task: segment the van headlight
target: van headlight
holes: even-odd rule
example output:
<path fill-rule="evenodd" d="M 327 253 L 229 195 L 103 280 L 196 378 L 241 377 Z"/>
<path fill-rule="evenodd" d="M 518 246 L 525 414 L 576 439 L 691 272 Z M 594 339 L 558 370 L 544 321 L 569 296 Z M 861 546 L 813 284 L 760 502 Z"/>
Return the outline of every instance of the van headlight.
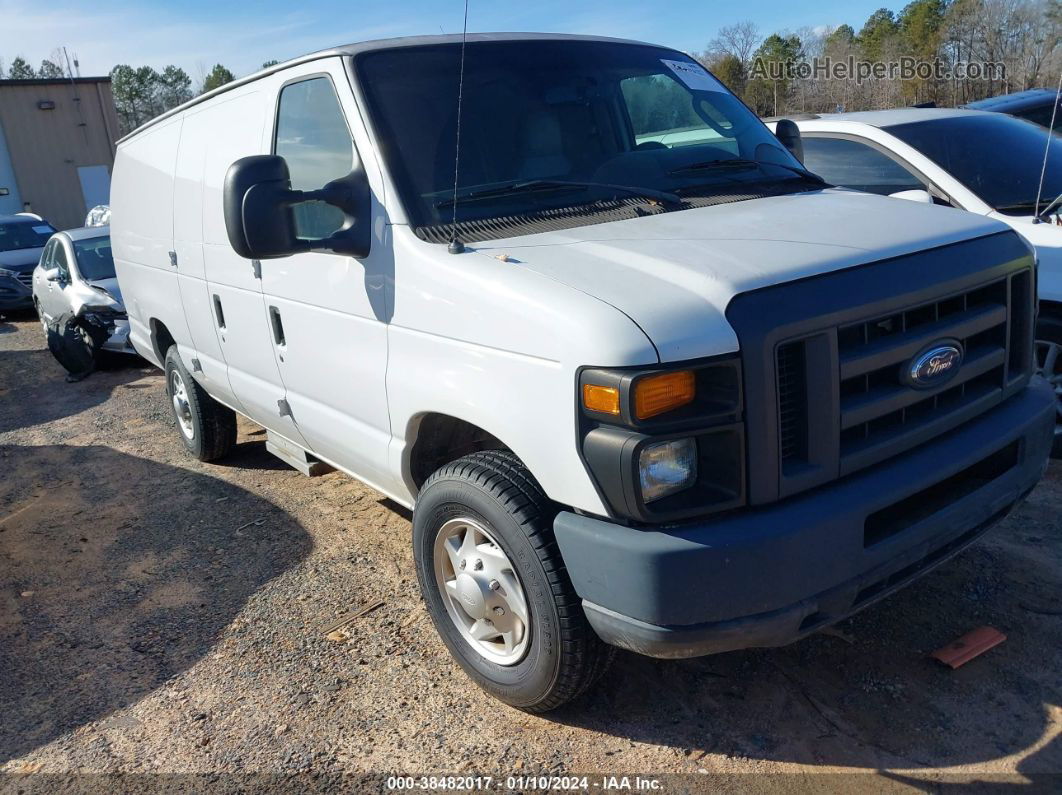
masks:
<path fill-rule="evenodd" d="M 649 444 L 642 448 L 639 458 L 639 477 L 642 500 L 647 503 L 689 488 L 697 481 L 697 443 L 692 437 Z"/>
<path fill-rule="evenodd" d="M 581 456 L 611 516 L 647 523 L 671 522 L 737 508 L 745 504 L 745 451 L 741 361 L 737 354 L 725 355 L 670 365 L 621 368 L 582 368 L 577 375 L 578 432 Z"/>

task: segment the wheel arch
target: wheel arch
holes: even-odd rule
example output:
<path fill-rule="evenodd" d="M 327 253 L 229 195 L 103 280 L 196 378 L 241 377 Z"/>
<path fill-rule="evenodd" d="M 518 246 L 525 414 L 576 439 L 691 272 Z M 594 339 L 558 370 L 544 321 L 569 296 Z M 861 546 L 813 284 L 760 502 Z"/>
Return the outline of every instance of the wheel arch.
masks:
<path fill-rule="evenodd" d="M 407 442 L 403 463 L 403 476 L 411 493 L 416 496 L 424 482 L 434 471 L 467 454 L 484 450 L 507 450 L 519 458 L 519 454 L 497 436 L 476 423 L 443 412 L 423 412 L 412 417 L 407 424 L 406 435 Z"/>
<path fill-rule="evenodd" d="M 156 357 L 158 365 L 164 369 L 167 352 L 172 345 L 176 344 L 176 340 L 163 321 L 156 318 L 151 318 L 149 322 L 150 336 L 152 351 Z"/>

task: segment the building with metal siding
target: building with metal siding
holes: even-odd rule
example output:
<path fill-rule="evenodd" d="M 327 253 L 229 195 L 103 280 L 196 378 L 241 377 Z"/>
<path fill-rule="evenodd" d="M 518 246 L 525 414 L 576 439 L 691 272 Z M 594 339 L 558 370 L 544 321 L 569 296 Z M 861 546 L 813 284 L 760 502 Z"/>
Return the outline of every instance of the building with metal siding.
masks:
<path fill-rule="evenodd" d="M 107 203 L 118 130 L 118 121 L 108 76 L 68 79 L 0 80 L 0 214 L 27 211 L 38 213 L 60 229 L 82 226 L 88 209 L 98 203 Z"/>

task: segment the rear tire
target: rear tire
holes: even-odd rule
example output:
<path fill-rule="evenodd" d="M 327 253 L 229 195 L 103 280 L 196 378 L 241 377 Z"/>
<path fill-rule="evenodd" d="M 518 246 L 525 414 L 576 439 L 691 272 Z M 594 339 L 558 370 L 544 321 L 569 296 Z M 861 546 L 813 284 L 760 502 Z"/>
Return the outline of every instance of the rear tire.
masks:
<path fill-rule="evenodd" d="M 1051 458 L 1062 458 L 1062 319 L 1051 315 L 1044 315 L 1038 320 L 1035 336 L 1035 350 L 1037 371 L 1046 378 L 1055 390 L 1056 400 L 1056 417 L 1055 434 L 1051 454 Z"/>
<path fill-rule="evenodd" d="M 476 684 L 503 702 L 531 713 L 553 710 L 583 693 L 603 674 L 615 651 L 594 634 L 571 583 L 553 535 L 552 522 L 558 510 L 517 457 L 508 451 L 484 451 L 468 455 L 441 468 L 428 478 L 420 493 L 413 516 L 414 555 L 421 591 L 434 625 L 452 655 Z M 507 642 L 500 630 L 509 629 Z"/>
<path fill-rule="evenodd" d="M 212 398 L 192 377 L 183 364 L 175 344 L 167 350 L 165 361 L 167 392 L 177 425 L 178 433 L 189 452 L 203 462 L 216 460 L 228 453 L 235 444 L 237 433 L 235 412 Z"/>

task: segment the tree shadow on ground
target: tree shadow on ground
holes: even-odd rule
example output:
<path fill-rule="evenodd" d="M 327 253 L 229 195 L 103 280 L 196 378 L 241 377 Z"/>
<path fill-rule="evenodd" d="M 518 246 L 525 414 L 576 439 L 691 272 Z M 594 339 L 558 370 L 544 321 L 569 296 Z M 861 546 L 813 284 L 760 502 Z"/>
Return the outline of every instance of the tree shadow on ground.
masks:
<path fill-rule="evenodd" d="M 82 381 L 70 384 L 65 381 L 66 372 L 47 349 L 11 350 L 0 352 L 5 381 L 0 387 L 0 433 L 25 429 L 76 414 L 105 402 L 115 389 L 158 370 L 136 356 L 112 357 L 98 370 Z"/>
<path fill-rule="evenodd" d="M 692 773 L 707 754 L 821 765 L 905 769 L 936 769 L 1019 756 L 1015 766 L 1024 774 L 1062 773 L 1062 748 L 1051 713 L 1062 691 L 1058 652 L 1062 645 L 1062 543 L 1062 531 L 1052 490 L 1037 489 L 1026 503 L 984 540 L 918 582 L 829 631 L 784 648 L 749 650 L 683 661 L 659 661 L 621 652 L 607 677 L 583 699 L 547 717 L 623 739 L 672 746 L 689 758 Z M 954 671 L 929 658 L 928 653 L 982 624 L 996 626 L 1008 635 L 1007 642 Z"/>
<path fill-rule="evenodd" d="M 23 754 L 85 724 L 135 702 L 206 655 L 218 637 L 260 587 L 306 558 L 312 546 L 308 533 L 284 511 L 232 484 L 98 446 L 56 446 L 0 446 L 0 466 L 6 474 L 0 481 L 0 716 L 0 763 Z"/>

